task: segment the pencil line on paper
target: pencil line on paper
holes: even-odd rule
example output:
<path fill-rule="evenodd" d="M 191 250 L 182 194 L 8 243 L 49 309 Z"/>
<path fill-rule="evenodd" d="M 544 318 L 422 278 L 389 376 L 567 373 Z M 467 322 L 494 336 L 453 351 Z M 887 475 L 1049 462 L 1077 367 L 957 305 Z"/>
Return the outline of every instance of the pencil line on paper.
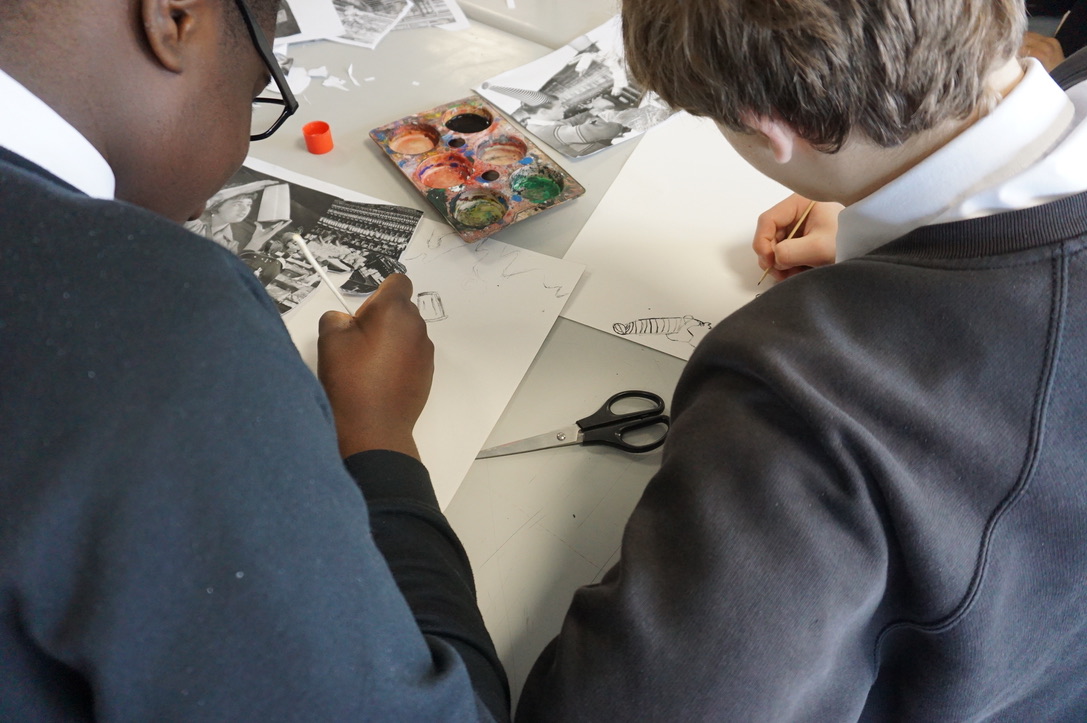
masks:
<path fill-rule="evenodd" d="M 325 272 L 311 252 L 303 237 L 297 233 L 292 233 L 288 235 L 298 246 L 309 263 L 314 269 L 323 283 L 325 283 L 333 292 L 347 313 L 353 315 L 353 312 L 338 289 Z"/>

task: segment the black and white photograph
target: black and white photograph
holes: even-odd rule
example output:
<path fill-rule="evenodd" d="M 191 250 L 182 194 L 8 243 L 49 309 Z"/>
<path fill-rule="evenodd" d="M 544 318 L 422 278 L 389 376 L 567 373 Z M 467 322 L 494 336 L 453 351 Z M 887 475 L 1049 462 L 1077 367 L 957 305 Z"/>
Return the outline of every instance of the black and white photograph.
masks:
<path fill-rule="evenodd" d="M 412 6 L 411 0 L 333 0 L 333 4 L 344 28 L 343 34 L 335 40 L 373 49 L 407 14 Z"/>
<path fill-rule="evenodd" d="M 509 114 L 528 131 L 557 151 L 571 158 L 588 156 L 641 134 L 670 117 L 674 112 L 657 95 L 646 91 L 628 78 L 622 51 L 618 18 L 614 18 L 556 51 L 536 61 L 488 80 L 476 90 L 488 100 Z"/>
<path fill-rule="evenodd" d="M 300 33 L 301 29 L 290 5 L 286 0 L 281 0 L 277 11 L 275 33 L 275 38 L 289 37 Z"/>
<path fill-rule="evenodd" d="M 330 273 L 350 274 L 340 290 L 349 294 L 369 294 L 391 273 L 405 271 L 399 259 L 423 216 L 421 211 L 399 206 L 350 201 L 243 166 L 224 187 L 210 198 L 200 218 L 186 224 L 187 228 L 221 245 L 236 255 L 250 267 L 283 313 L 295 307 L 309 295 L 321 279 L 296 245 L 289 241 L 289 233 L 298 233 L 304 238 L 314 256 Z"/>
<path fill-rule="evenodd" d="M 440 27 L 447 30 L 463 29 L 468 27 L 468 21 L 463 11 L 455 0 L 414 0 L 413 6 L 405 17 L 396 25 L 395 30 L 407 30 L 425 27 Z"/>
<path fill-rule="evenodd" d="M 343 33 L 344 29 L 334 6 L 332 0 L 280 0 L 276 18 L 275 45 L 278 50 L 288 44 L 337 37 Z"/>

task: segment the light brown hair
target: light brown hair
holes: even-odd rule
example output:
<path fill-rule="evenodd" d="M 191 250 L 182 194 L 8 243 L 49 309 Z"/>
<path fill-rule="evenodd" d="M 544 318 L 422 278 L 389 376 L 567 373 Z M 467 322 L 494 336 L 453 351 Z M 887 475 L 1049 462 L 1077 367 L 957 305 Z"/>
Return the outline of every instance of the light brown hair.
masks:
<path fill-rule="evenodd" d="M 1025 28 L 1024 0 L 623 0 L 622 15 L 626 58 L 633 77 L 675 107 L 710 118 L 739 133 L 749 130 L 742 120 L 746 114 L 780 118 L 821 151 L 834 152 L 856 131 L 883 147 L 892 147 L 949 119 L 964 119 L 987 103 L 985 78 L 1000 64 L 1016 54 Z"/>

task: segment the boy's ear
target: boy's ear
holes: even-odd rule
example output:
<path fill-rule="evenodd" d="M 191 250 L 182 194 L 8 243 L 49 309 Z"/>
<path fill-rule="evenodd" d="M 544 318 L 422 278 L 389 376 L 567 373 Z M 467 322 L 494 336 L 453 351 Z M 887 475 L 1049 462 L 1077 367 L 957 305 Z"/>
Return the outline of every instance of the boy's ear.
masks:
<path fill-rule="evenodd" d="M 139 0 L 140 13 L 144 34 L 150 51 L 163 67 L 172 72 L 178 73 L 184 69 L 186 57 L 195 35 L 215 27 L 215 18 L 208 0 Z"/>
<path fill-rule="evenodd" d="M 779 119 L 755 114 L 746 114 L 742 119 L 745 125 L 764 139 L 776 162 L 780 164 L 788 163 L 792 159 L 799 137 L 791 126 Z"/>

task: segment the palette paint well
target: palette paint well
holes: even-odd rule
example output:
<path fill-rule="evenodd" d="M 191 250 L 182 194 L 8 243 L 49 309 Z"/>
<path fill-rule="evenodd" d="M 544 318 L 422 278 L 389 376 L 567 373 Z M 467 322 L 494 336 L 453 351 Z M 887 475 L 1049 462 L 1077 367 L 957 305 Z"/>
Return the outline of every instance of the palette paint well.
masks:
<path fill-rule="evenodd" d="M 583 195 L 585 188 L 480 97 L 469 97 L 403 118 L 370 131 L 371 137 L 415 187 L 442 215 L 463 239 L 470 242 L 485 238 L 516 222 Z"/>

